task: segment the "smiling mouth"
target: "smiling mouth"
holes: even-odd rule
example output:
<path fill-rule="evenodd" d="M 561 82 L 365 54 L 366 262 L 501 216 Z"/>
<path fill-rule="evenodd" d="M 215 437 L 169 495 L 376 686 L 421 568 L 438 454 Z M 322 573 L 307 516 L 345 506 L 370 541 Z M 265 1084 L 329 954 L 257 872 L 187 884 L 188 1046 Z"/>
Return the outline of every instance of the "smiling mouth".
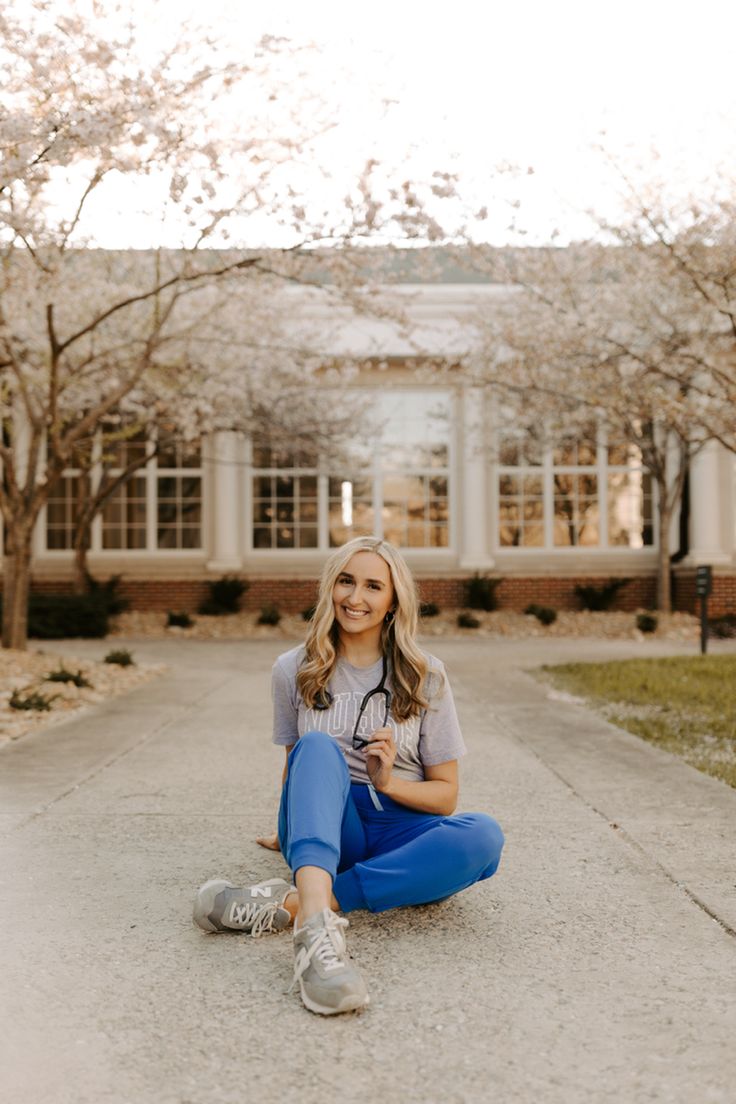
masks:
<path fill-rule="evenodd" d="M 342 606 L 343 611 L 348 617 L 358 619 L 369 615 L 369 611 L 363 610 L 354 610 L 346 606 Z"/>

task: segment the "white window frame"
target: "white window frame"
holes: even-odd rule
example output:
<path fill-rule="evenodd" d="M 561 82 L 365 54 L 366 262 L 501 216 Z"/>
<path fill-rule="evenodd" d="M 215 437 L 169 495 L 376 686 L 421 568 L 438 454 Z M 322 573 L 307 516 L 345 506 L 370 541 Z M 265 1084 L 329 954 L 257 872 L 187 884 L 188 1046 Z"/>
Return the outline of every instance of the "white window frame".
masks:
<path fill-rule="evenodd" d="M 151 454 L 145 463 L 129 477 L 145 479 L 146 519 L 146 547 L 133 549 L 123 548 L 103 548 L 103 520 L 101 511 L 94 517 L 91 528 L 89 553 L 96 557 L 114 559 L 122 556 L 136 559 L 173 557 L 185 559 L 201 559 L 206 553 L 206 498 L 202 449 L 197 467 L 172 469 L 159 467 L 157 455 Z M 158 512 L 158 492 L 157 479 L 168 475 L 190 475 L 200 479 L 201 498 L 200 545 L 194 549 L 157 548 Z M 74 554 L 72 549 L 50 549 L 47 542 L 47 505 L 39 513 L 39 554 L 50 560 L 62 559 L 67 560 Z M 97 463 L 91 470 L 92 486 L 97 486 L 102 473 Z M 63 475 L 75 475 L 78 469 L 68 469 Z"/>
<path fill-rule="evenodd" d="M 542 445 L 542 462 L 537 465 L 526 464 L 515 466 L 502 464 L 496 461 L 492 464 L 492 493 L 491 498 L 492 520 L 492 552 L 505 557 L 511 555 L 531 558 L 542 555 L 568 556 L 610 556 L 616 554 L 627 556 L 656 553 L 659 545 L 657 489 L 653 481 L 651 489 L 652 527 L 652 543 L 638 547 L 629 545 L 608 543 L 608 475 L 615 472 L 636 470 L 647 472 L 643 465 L 608 464 L 608 444 L 605 430 L 598 428 L 595 465 L 553 464 L 554 443 Z M 594 545 L 581 544 L 563 545 L 554 543 L 554 476 L 556 472 L 575 475 L 595 474 L 597 479 L 599 519 L 599 542 Z M 502 544 L 500 538 L 500 479 L 504 474 L 522 479 L 528 476 L 535 476 L 542 479 L 543 523 L 544 541 L 543 545 L 529 546 Z M 496 433 L 496 447 L 504 431 L 499 429 Z"/>
<path fill-rule="evenodd" d="M 249 557 L 274 556 L 283 559 L 294 557 L 305 559 L 316 554 L 322 556 L 335 548 L 329 542 L 329 478 L 340 478 L 341 473 L 331 468 L 327 455 L 319 455 L 317 468 L 257 468 L 253 461 L 253 441 L 248 440 L 246 452 L 245 537 L 244 546 Z M 318 515 L 318 543 L 316 548 L 256 548 L 253 540 L 255 501 L 253 486 L 254 478 L 263 475 L 312 475 L 316 470 L 318 483 L 317 511 Z M 405 469 L 387 466 L 383 454 L 385 443 L 377 440 L 371 454 L 371 475 L 373 486 L 374 528 L 373 537 L 383 538 L 383 483 L 385 476 L 392 474 L 446 478 L 448 511 L 447 527 L 448 541 L 447 546 L 401 546 L 402 553 L 418 560 L 440 556 L 457 555 L 456 501 L 456 410 L 457 396 L 451 388 L 425 388 L 409 384 L 392 388 L 393 392 L 423 392 L 447 397 L 450 428 L 447 441 L 447 463 L 442 467 L 434 468 L 417 466 Z"/>

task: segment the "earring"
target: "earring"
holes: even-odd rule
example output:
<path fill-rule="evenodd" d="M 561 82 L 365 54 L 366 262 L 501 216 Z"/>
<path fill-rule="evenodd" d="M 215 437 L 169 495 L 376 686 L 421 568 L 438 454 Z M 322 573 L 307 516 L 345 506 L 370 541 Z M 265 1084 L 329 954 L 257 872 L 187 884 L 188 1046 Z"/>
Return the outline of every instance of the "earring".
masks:
<path fill-rule="evenodd" d="M 384 623 L 388 625 L 392 624 L 395 618 L 395 613 L 393 610 L 389 610 L 386 614 L 384 618 Z"/>

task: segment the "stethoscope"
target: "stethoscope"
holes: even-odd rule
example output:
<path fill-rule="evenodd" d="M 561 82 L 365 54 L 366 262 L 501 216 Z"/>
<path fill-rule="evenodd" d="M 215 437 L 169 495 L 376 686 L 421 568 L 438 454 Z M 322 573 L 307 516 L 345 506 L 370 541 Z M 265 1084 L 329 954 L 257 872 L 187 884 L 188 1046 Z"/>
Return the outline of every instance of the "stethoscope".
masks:
<path fill-rule="evenodd" d="M 352 746 L 356 749 L 360 749 L 368 745 L 370 741 L 359 736 L 358 731 L 359 725 L 371 698 L 378 696 L 382 696 L 384 700 L 384 715 L 381 727 L 385 727 L 389 715 L 391 695 L 385 684 L 389 670 L 385 652 L 382 657 L 382 672 L 380 681 L 375 687 L 367 692 L 361 701 L 352 736 Z M 315 702 L 313 708 L 317 710 L 328 710 L 333 703 L 333 697 L 329 690 L 324 688 Z"/>

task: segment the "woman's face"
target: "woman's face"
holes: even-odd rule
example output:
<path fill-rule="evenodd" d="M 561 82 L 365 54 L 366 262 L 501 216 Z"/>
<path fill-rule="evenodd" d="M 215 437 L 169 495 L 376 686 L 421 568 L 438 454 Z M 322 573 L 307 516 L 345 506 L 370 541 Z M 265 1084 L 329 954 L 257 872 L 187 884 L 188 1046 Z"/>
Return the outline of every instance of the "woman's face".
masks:
<path fill-rule="evenodd" d="M 332 594 L 335 616 L 341 635 L 369 640 L 374 636 L 377 644 L 380 639 L 381 630 L 386 614 L 394 606 L 394 592 L 388 563 L 377 553 L 365 550 L 354 554 L 336 580 Z"/>

